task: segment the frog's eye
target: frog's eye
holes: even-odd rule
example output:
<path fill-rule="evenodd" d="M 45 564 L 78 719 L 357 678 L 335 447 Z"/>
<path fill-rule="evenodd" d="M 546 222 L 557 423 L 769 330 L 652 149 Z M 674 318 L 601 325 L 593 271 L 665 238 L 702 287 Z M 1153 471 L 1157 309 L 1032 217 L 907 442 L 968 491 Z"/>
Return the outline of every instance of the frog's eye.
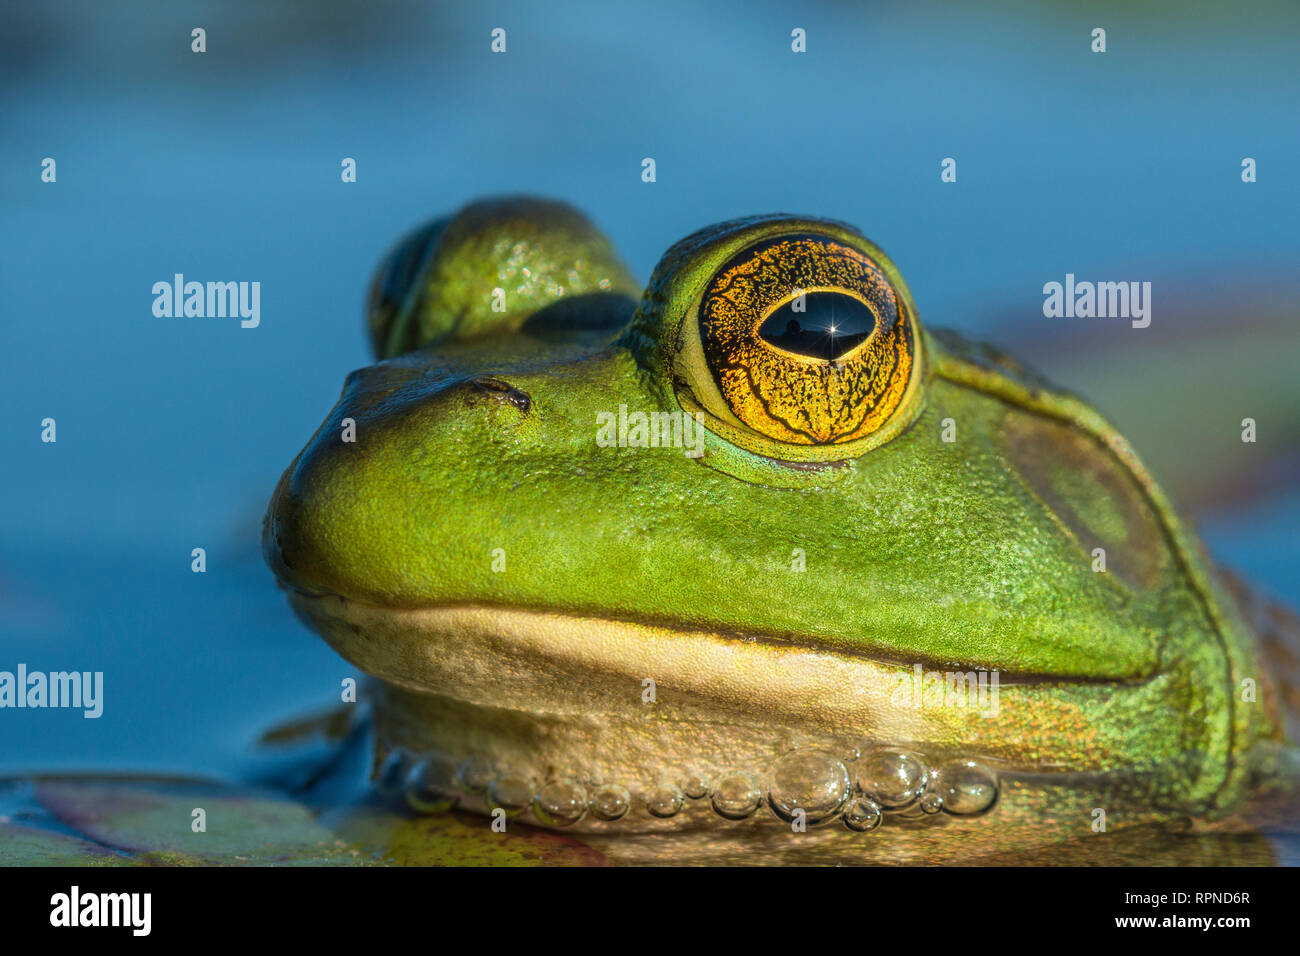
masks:
<path fill-rule="evenodd" d="M 724 264 L 705 285 L 693 322 L 684 322 L 680 366 L 687 394 L 715 417 L 781 443 L 802 446 L 840 446 L 878 433 L 898 412 L 919 373 L 918 333 L 906 299 L 874 258 L 841 241 L 818 235 L 795 235 L 767 239 L 742 251 Z"/>
<path fill-rule="evenodd" d="M 428 223 L 407 235 L 390 251 L 375 274 L 370 289 L 368 307 L 368 324 L 373 346 L 377 355 L 383 357 L 388 354 L 390 337 L 399 332 L 420 291 L 420 284 L 438 238 L 445 228 L 447 220 L 441 219 Z"/>

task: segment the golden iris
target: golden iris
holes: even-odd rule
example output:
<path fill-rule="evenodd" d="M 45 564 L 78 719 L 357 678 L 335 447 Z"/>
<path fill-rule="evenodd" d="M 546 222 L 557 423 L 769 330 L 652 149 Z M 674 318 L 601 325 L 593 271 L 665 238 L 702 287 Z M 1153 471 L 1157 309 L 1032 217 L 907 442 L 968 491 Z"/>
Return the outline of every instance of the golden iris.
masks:
<path fill-rule="evenodd" d="M 721 268 L 706 287 L 700 302 L 698 326 L 704 360 L 723 400 L 738 422 L 771 439 L 799 445 L 839 444 L 868 436 L 889 420 L 905 397 L 916 360 L 916 333 L 911 315 L 882 269 L 869 257 L 853 247 L 820 235 L 799 235 L 773 238 L 744 251 Z"/>

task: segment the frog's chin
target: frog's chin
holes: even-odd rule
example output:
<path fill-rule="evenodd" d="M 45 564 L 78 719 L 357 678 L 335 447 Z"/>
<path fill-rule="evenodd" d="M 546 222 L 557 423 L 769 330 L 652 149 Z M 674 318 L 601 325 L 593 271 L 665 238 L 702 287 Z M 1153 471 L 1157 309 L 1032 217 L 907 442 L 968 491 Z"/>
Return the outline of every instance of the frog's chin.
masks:
<path fill-rule="evenodd" d="M 1011 680 L 992 671 L 937 675 L 922 667 L 878 661 L 807 645 L 528 609 L 478 605 L 399 609 L 377 607 L 342 597 L 290 592 L 297 612 L 348 660 L 376 678 L 378 754 L 433 755 L 450 764 L 473 763 L 521 781 L 554 779 L 615 784 L 644 798 L 664 784 L 680 786 L 737 775 L 760 783 L 789 753 L 816 753 L 849 766 L 864 753 L 887 749 L 909 750 L 931 769 L 974 761 L 996 773 L 1096 772 L 1085 757 L 1078 745 L 1079 724 L 1054 719 L 1074 707 L 1067 699 L 1053 715 L 1055 683 L 1043 679 Z M 1025 748 L 1025 720 L 1034 721 L 1037 735 L 1031 752 Z M 957 697 L 951 685 L 933 682 L 956 676 L 964 682 Z"/>

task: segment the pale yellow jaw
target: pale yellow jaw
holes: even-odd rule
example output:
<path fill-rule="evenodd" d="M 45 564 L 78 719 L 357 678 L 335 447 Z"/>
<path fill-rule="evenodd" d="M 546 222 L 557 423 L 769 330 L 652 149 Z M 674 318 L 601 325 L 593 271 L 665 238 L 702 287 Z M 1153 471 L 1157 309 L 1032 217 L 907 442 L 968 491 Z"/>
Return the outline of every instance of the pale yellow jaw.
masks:
<path fill-rule="evenodd" d="M 918 750 L 935 763 L 972 758 L 996 769 L 1026 768 L 1010 745 L 991 733 L 1016 692 L 1034 688 L 1005 686 L 938 707 L 920 697 L 913 667 L 753 638 L 527 610 L 476 605 L 414 609 L 379 608 L 335 596 L 291 594 L 294 607 L 339 653 L 383 682 L 378 688 L 377 729 L 382 746 L 412 754 L 440 753 L 456 761 L 472 756 L 535 782 L 558 778 L 623 785 L 641 803 L 661 784 L 745 774 L 761 781 L 775 761 L 795 750 L 824 752 L 849 763 L 863 749 L 886 746 Z"/>

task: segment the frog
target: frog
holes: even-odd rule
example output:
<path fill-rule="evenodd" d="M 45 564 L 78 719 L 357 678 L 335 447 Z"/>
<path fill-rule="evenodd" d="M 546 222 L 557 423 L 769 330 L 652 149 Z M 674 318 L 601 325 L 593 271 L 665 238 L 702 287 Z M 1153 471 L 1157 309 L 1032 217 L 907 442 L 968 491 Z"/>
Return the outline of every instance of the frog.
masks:
<path fill-rule="evenodd" d="M 367 327 L 376 362 L 348 375 L 337 403 L 279 480 L 263 522 L 263 554 L 298 617 L 369 679 L 369 776 L 376 791 L 416 814 L 454 813 L 470 827 L 566 832 L 611 858 L 633 862 L 994 862 L 1073 847 L 1077 860 L 1126 860 L 1109 833 L 1158 833 L 1157 843 L 1226 824 L 1267 797 L 1294 792 L 1296 626 L 1220 571 L 1124 437 L 1084 399 L 1057 387 L 1006 353 L 922 322 L 899 267 L 857 228 L 832 218 L 761 214 L 704 227 L 668 248 L 643 287 L 599 228 L 570 204 L 514 195 L 479 200 L 406 234 L 382 260 L 368 292 Z"/>

